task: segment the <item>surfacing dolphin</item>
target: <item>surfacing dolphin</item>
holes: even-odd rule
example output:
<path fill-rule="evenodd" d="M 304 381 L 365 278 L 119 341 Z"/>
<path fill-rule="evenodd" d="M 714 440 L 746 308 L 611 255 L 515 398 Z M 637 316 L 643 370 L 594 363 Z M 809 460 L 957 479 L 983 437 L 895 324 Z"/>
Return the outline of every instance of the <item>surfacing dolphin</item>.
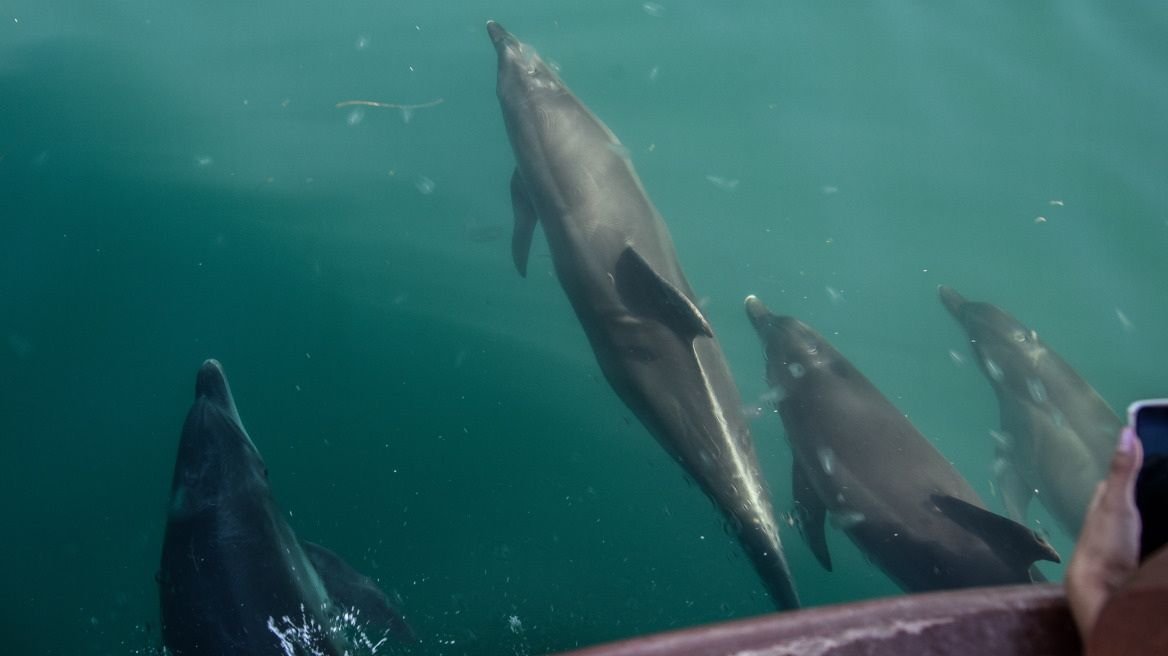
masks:
<path fill-rule="evenodd" d="M 745 301 L 747 314 L 765 347 L 767 379 L 774 390 L 792 451 L 794 495 L 804 537 L 823 567 L 832 570 L 824 530 L 826 513 L 874 563 L 907 592 L 1031 582 L 1030 564 L 1039 559 L 1059 562 L 1059 557 L 1046 541 L 1022 525 L 988 511 L 972 487 L 887 398 L 871 382 L 816 331 L 792 317 L 775 316 L 753 295 Z"/>
<path fill-rule="evenodd" d="M 358 573 L 334 553 L 318 545 L 298 540 L 272 495 L 266 467 L 241 422 L 220 363 L 208 359 L 196 375 L 196 399 L 184 424 L 174 473 L 159 575 L 162 636 L 169 653 L 177 656 L 243 654 L 250 656 L 304 654 L 336 656 L 355 653 L 355 645 L 371 649 L 388 632 L 402 640 L 413 639 L 412 630 L 372 580 Z"/>
<path fill-rule="evenodd" d="M 944 284 L 937 289 L 943 304 L 966 332 L 979 364 L 999 399 L 1001 432 L 995 433 L 995 473 L 1008 516 L 1025 523 L 1029 502 L 1034 495 L 1070 534 L 1077 537 L 1097 483 L 1105 477 L 1123 422 L 1097 392 L 1062 358 L 1038 338 L 1037 334 L 999 307 L 988 303 L 969 301 Z"/>
<path fill-rule="evenodd" d="M 798 600 L 738 392 L 714 333 L 694 300 L 694 294 L 682 270 L 666 226 L 646 194 L 630 162 L 627 150 L 534 51 L 494 22 L 486 24 L 498 56 L 497 94 L 517 165 L 510 184 L 515 221 L 511 253 L 519 273 L 525 276 L 530 246 L 537 220 L 543 225 L 559 281 L 571 303 L 610 385 L 663 447 L 693 477 L 738 530 L 738 538 L 779 609 L 797 608 Z"/>

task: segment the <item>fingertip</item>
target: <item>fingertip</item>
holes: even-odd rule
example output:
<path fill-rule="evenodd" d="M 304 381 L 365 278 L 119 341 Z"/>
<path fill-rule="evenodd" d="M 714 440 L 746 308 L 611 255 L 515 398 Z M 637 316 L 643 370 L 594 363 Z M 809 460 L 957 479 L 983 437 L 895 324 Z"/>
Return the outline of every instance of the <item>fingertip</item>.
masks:
<path fill-rule="evenodd" d="M 1134 429 L 1130 426 L 1125 426 L 1122 430 L 1118 442 L 1117 451 L 1121 453 L 1127 453 L 1132 450 L 1136 437 Z"/>

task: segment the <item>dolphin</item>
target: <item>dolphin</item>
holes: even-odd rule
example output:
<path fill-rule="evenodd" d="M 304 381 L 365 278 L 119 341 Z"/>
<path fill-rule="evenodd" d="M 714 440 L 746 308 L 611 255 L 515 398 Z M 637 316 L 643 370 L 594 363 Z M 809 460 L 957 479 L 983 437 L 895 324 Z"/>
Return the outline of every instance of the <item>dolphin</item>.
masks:
<path fill-rule="evenodd" d="M 681 268 L 669 232 L 638 179 L 625 148 L 534 51 L 495 22 L 486 25 L 498 56 L 497 94 L 517 165 L 510 184 L 515 222 L 511 255 L 520 274 L 524 276 L 536 222 L 543 224 L 557 276 L 589 340 L 608 383 L 656 439 L 724 513 L 778 608 L 798 608 L 798 600 L 739 396 L 719 344 Z"/>
<path fill-rule="evenodd" d="M 996 442 L 994 469 L 1007 514 L 1016 521 L 1025 522 L 1030 499 L 1035 495 L 1068 533 L 1077 537 L 1097 483 L 1105 478 L 1123 422 L 1103 399 L 1065 360 L 1038 338 L 1037 334 L 999 307 L 985 302 L 970 302 L 944 284 L 937 289 L 942 302 L 966 332 L 980 366 L 999 399 L 1001 431 L 993 433 Z"/>
<path fill-rule="evenodd" d="M 162 637 L 167 650 L 176 656 L 242 654 L 253 656 L 304 654 L 338 656 L 355 651 L 352 645 L 374 646 L 387 632 L 404 641 L 413 639 L 413 631 L 379 588 L 368 578 L 356 572 L 336 554 L 316 544 L 298 541 L 273 496 L 264 462 L 242 424 L 222 368 L 216 360 L 207 360 L 197 374 L 194 404 L 187 416 L 179 445 L 170 498 L 159 575 Z"/>
<path fill-rule="evenodd" d="M 1060 562 L 1059 556 L 1044 539 L 1022 525 L 990 512 L 970 485 L 888 399 L 820 334 L 795 318 L 774 315 L 752 295 L 745 302 L 747 314 L 765 347 L 767 380 L 773 387 L 793 455 L 793 484 L 797 513 L 804 537 L 819 562 L 830 571 L 831 561 L 823 530 L 828 510 L 833 524 L 842 529 L 861 550 L 900 587 L 909 592 L 1031 582 L 1030 565 L 1038 559 Z"/>

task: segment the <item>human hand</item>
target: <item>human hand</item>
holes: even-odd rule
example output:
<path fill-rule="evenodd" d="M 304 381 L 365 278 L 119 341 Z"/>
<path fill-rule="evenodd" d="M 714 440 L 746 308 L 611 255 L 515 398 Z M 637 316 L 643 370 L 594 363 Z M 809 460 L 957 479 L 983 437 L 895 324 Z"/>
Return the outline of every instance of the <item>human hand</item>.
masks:
<path fill-rule="evenodd" d="M 1124 427 L 1106 479 L 1098 484 L 1086 514 L 1083 526 L 1065 575 L 1065 584 L 1072 613 L 1085 643 L 1101 611 L 1109 598 L 1139 566 L 1141 521 L 1134 494 L 1135 485 L 1143 460 L 1142 446 L 1132 427 Z"/>

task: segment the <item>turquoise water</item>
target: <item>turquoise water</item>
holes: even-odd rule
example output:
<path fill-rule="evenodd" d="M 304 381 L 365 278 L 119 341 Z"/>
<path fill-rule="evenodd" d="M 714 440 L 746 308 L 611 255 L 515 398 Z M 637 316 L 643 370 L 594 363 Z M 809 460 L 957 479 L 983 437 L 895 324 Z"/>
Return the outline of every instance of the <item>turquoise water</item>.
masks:
<path fill-rule="evenodd" d="M 662 215 L 749 405 L 766 392 L 760 348 L 740 306 L 747 293 L 814 326 L 871 378 L 999 511 L 989 472 L 997 401 L 978 369 L 950 357 L 970 351 L 934 293 L 940 283 L 1011 311 L 1075 366 L 1118 411 L 1137 398 L 1168 395 L 1165 260 L 1168 249 L 1168 7 L 1159 2 L 990 2 L 963 8 L 923 2 L 475 2 L 88 2 L 8 0 L 0 10 L 0 507 L 7 529 L 0 543 L 0 615 L 6 654 L 142 654 L 158 643 L 156 572 L 175 450 L 198 366 L 208 356 L 223 361 L 244 421 L 271 470 L 275 492 L 300 537 L 328 545 L 398 595 L 421 640 L 409 651 L 430 654 L 538 653 L 772 610 L 760 583 L 715 512 L 609 390 L 553 273 L 546 245 L 538 234 L 527 280 L 516 275 L 509 254 L 511 154 L 494 93 L 496 59 L 483 24 L 493 18 L 559 65 L 564 79 L 621 139 Z M 840 533 L 828 530 L 836 572 L 824 572 L 793 529 L 783 535 L 804 602 L 815 605 L 899 593 Z M 779 513 L 790 507 L 789 454 L 778 415 L 765 411 L 752 426 Z M 1073 543 L 1036 505 L 1030 521 L 1068 558 Z M 339 103 L 425 104 L 413 111 Z"/>

